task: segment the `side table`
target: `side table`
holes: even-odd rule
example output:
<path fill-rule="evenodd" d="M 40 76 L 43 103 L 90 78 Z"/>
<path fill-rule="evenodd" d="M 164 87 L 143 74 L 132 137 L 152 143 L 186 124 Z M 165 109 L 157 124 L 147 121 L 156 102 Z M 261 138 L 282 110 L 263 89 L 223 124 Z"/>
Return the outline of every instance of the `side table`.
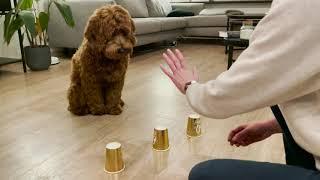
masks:
<path fill-rule="evenodd" d="M 249 45 L 249 40 L 246 40 L 238 38 L 224 38 L 224 45 L 228 47 L 228 52 L 227 50 L 228 56 L 228 62 L 227 69 L 229 69 L 235 60 L 233 59 L 234 47 L 240 47 L 247 48 Z"/>

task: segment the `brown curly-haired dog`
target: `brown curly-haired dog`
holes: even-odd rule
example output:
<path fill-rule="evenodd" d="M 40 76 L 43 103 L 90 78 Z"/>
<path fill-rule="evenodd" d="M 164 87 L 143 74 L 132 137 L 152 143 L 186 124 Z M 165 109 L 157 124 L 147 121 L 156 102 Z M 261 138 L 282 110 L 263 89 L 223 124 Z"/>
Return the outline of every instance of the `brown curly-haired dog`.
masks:
<path fill-rule="evenodd" d="M 116 5 L 107 5 L 96 10 L 90 18 L 86 27 L 82 44 L 72 58 L 72 65 L 71 84 L 68 91 L 68 95 L 69 105 L 68 110 L 77 115 L 93 114 L 96 115 L 108 114 L 117 115 L 121 113 L 124 103 L 121 99 L 121 94 L 124 82 L 129 59 L 136 41 L 134 36 L 135 26 L 128 12 L 120 6 Z"/>

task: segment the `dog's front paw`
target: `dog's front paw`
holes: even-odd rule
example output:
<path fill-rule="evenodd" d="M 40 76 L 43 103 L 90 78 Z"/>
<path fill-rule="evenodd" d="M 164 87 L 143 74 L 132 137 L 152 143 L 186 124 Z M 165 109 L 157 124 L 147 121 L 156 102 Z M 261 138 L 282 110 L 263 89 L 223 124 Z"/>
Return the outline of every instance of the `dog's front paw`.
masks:
<path fill-rule="evenodd" d="M 84 107 L 85 108 L 81 107 L 83 108 L 71 108 L 69 105 L 68 109 L 70 112 L 76 115 L 81 116 L 85 115 L 89 113 L 88 109 Z"/>
<path fill-rule="evenodd" d="M 93 108 L 90 109 L 91 114 L 96 115 L 101 115 L 106 114 L 105 108 L 103 106 L 99 107 L 101 106 Z"/>
<path fill-rule="evenodd" d="M 123 110 L 122 110 L 121 106 L 117 105 L 119 106 L 115 106 L 107 109 L 107 114 L 113 115 L 117 115 L 121 114 Z"/>

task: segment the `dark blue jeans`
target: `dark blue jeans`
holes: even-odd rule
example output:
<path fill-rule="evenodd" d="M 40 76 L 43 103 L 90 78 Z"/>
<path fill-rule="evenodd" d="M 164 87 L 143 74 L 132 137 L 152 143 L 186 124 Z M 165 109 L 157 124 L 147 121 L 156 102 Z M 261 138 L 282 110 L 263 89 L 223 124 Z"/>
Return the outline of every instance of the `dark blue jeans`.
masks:
<path fill-rule="evenodd" d="M 246 180 L 312 180 L 320 180 L 320 171 L 316 170 L 315 161 L 312 155 L 300 147 L 294 140 L 287 126 L 284 118 L 278 106 L 272 106 L 271 109 L 273 113 L 281 127 L 283 132 L 283 138 L 286 156 L 286 161 L 287 165 L 277 164 L 264 162 L 260 162 L 237 160 L 224 159 L 216 160 L 211 160 L 203 162 L 195 166 L 191 171 L 189 175 L 189 180 L 235 180 L 239 179 Z"/>

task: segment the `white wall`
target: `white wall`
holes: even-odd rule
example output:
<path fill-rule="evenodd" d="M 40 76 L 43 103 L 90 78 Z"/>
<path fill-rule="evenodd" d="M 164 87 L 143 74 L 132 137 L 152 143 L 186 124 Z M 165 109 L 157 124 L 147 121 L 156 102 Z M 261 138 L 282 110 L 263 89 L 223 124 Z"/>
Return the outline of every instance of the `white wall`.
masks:
<path fill-rule="evenodd" d="M 3 35 L 3 29 L 4 17 L 3 15 L 0 19 L 0 57 L 6 57 L 19 58 L 21 57 L 20 52 L 18 37 L 18 36 L 17 32 L 13 37 L 9 46 L 4 42 Z M 11 0 L 11 4 L 13 5 L 13 0 Z"/>
<path fill-rule="evenodd" d="M 17 58 L 21 58 L 20 48 L 19 44 L 18 33 L 15 33 L 9 45 L 9 47 L 5 42 L 4 44 L 3 35 L 3 29 L 4 17 L 3 15 L 0 19 L 0 57 L 6 57 Z M 40 3 L 39 3 L 41 10 L 44 3 L 44 0 L 40 0 Z M 29 44 L 26 38 L 24 40 L 24 46 L 30 45 Z M 11 4 L 13 5 L 13 0 L 11 0 Z"/>
<path fill-rule="evenodd" d="M 18 37 L 17 33 L 16 33 L 11 41 L 10 45 L 8 47 L 7 45 L 4 41 L 3 36 L 3 27 L 4 15 L 1 19 L 0 17 L 0 57 L 5 57 L 20 58 L 20 51 Z"/>

